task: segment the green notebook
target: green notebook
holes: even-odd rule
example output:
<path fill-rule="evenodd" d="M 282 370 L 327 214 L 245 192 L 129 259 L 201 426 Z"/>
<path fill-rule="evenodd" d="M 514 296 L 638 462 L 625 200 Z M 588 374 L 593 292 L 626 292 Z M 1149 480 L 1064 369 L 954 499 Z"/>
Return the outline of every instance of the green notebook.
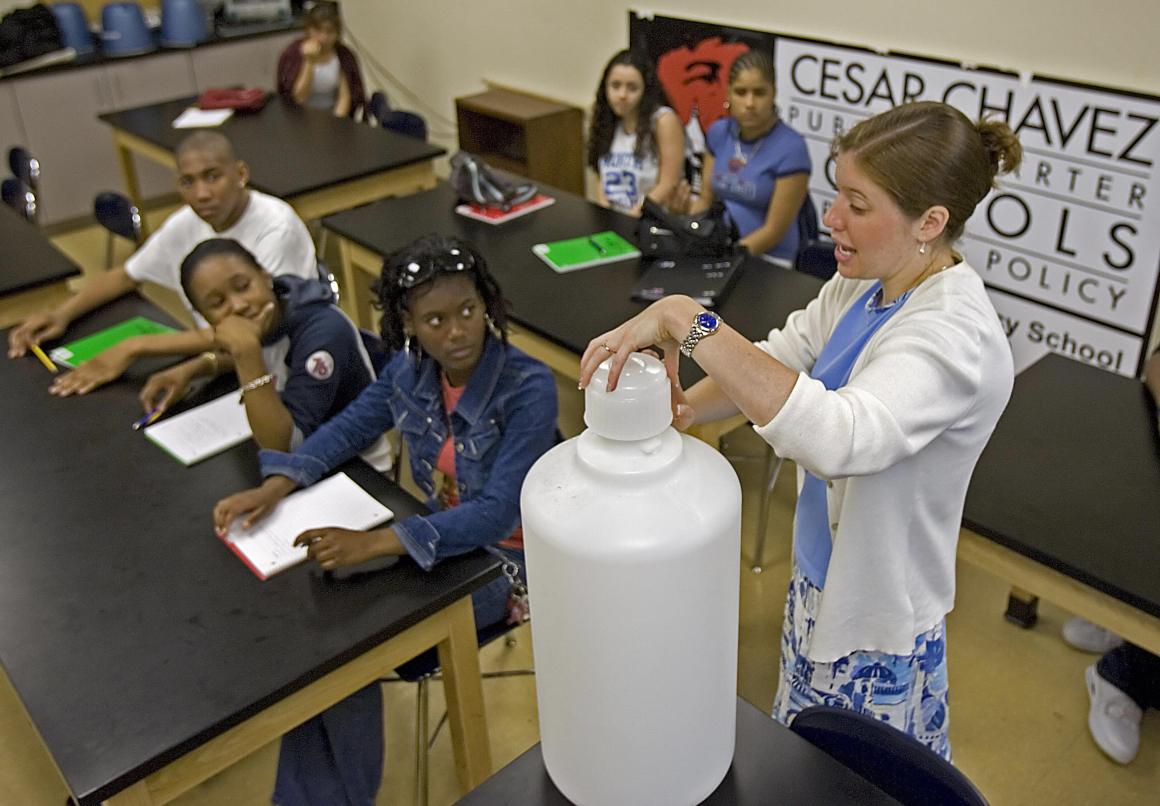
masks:
<path fill-rule="evenodd" d="M 641 256 L 639 250 L 631 243 L 613 231 L 604 231 L 588 236 L 533 245 L 532 251 L 557 272 L 567 272 Z"/>
<path fill-rule="evenodd" d="M 53 349 L 49 355 L 56 362 L 70 368 L 76 368 L 112 346 L 132 337 L 176 332 L 174 328 L 166 326 L 141 316 L 137 316 L 101 331 Z"/>

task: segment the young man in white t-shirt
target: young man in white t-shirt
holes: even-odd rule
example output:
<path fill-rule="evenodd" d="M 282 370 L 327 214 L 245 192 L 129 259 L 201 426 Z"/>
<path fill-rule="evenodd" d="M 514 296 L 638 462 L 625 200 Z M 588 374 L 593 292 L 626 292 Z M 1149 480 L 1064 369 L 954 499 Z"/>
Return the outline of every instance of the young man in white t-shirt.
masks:
<path fill-rule="evenodd" d="M 35 313 L 9 333 L 9 358 L 22 357 L 31 345 L 62 336 L 70 323 L 83 314 L 137 289 L 146 280 L 181 293 L 179 269 L 182 260 L 200 241 L 215 237 L 235 238 L 254 254 L 265 269 L 274 275 L 289 274 L 311 279 L 318 276 L 314 245 L 304 224 L 289 205 L 278 199 L 247 188 L 248 167 L 236 157 L 228 139 L 219 132 L 198 131 L 183 140 L 176 150 L 178 188 L 186 205 L 174 213 L 125 263 L 88 281 L 81 291 L 54 309 Z M 120 376 L 136 359 L 151 355 L 191 355 L 212 348 L 212 340 L 206 331 L 193 330 L 175 333 L 131 338 L 109 349 L 74 371 L 56 377 L 49 392 L 62 396 L 84 394 Z M 195 323 L 200 327 L 206 323 L 194 313 Z"/>

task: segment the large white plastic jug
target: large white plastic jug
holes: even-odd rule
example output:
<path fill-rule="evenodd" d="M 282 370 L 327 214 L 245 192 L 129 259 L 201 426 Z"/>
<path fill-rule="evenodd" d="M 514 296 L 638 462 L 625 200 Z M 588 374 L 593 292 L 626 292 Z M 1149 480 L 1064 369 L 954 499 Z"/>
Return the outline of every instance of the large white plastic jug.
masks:
<path fill-rule="evenodd" d="M 529 471 L 521 495 L 543 759 L 550 777 L 564 795 L 581 806 L 690 806 L 704 800 L 723 779 L 732 761 L 735 733 L 741 491 L 733 469 L 716 450 L 671 428 L 670 388 L 662 363 L 650 355 L 633 354 L 614 392 L 606 393 L 607 363 L 598 370 L 586 392 L 585 432 L 547 452 Z"/>

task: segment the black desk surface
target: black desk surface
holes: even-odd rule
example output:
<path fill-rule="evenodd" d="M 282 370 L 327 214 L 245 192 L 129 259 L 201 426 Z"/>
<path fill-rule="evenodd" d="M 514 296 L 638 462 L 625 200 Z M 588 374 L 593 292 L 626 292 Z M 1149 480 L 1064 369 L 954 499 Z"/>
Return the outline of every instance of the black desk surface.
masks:
<path fill-rule="evenodd" d="M 966 501 L 964 523 L 974 531 L 1144 611 L 1160 617 L 1160 451 L 1153 406 L 1145 386 L 1136 379 L 1118 376 L 1056 355 L 1048 355 L 1016 377 L 1013 396 L 975 470 Z"/>
<path fill-rule="evenodd" d="M 388 571 L 339 582 L 318 577 L 304 564 L 262 583 L 212 533 L 211 509 L 219 498 L 259 482 L 255 447 L 248 443 L 187 469 L 128 427 L 141 413 L 135 398 L 140 381 L 115 383 L 83 398 L 58 399 L 47 394 L 49 375 L 35 359 L 0 360 L 0 403 L 6 425 L 0 432 L 0 521 L 4 526 L 4 556 L 0 569 L 0 661 L 73 793 L 85 803 L 97 803 L 498 576 L 497 561 L 481 551 L 442 563 L 429 575 L 407 559 Z M 401 517 L 423 510 L 419 503 L 358 460 L 342 469 Z M 82 322 L 69 336 L 84 334 L 138 313 L 158 314 L 151 306 L 135 300 L 122 302 Z"/>
<path fill-rule="evenodd" d="M 23 291 L 79 275 L 80 271 L 74 263 L 55 248 L 45 235 L 34 225 L 27 221 L 6 205 L 0 204 L 0 243 L 3 247 L 0 251 L 0 295 Z"/>
<path fill-rule="evenodd" d="M 297 196 L 377 173 L 432 159 L 445 153 L 445 149 L 420 140 L 334 116 L 323 110 L 305 109 L 273 97 L 261 111 L 256 113 L 237 113 L 218 129 L 230 139 L 238 156 L 249 165 L 252 185 L 263 192 L 289 200 Z M 98 116 L 107 124 L 171 151 L 194 130 L 172 128 L 172 122 L 183 110 L 196 103 L 196 97 L 189 97 Z"/>
<path fill-rule="evenodd" d="M 768 806 L 772 804 L 896 804 L 895 800 L 864 779 L 743 700 L 738 699 L 736 748 L 732 766 L 723 781 L 701 806 Z M 542 759 L 541 747 L 538 743 L 458 802 L 462 806 L 570 806 L 570 802 L 557 789 L 548 775 Z"/>
<path fill-rule="evenodd" d="M 432 190 L 382 201 L 324 218 L 324 227 L 375 252 L 386 255 L 423 234 L 436 233 L 464 238 L 479 247 L 512 306 L 512 317 L 524 327 L 572 352 L 581 353 L 593 337 L 622 323 L 646 306 L 631 299 L 631 292 L 642 271 L 638 258 L 564 274 L 557 273 L 530 251 L 534 244 L 614 230 L 631 241 L 637 220 L 593 204 L 578 196 L 552 187 L 542 189 L 557 201 L 551 206 L 500 225 L 491 225 L 456 214 L 457 194 L 446 182 Z M 750 338 L 760 338 L 816 296 L 822 281 L 780 268 L 752 257 L 718 310 L 726 322 Z M 684 366 L 690 380 L 702 375 L 690 361 Z"/>

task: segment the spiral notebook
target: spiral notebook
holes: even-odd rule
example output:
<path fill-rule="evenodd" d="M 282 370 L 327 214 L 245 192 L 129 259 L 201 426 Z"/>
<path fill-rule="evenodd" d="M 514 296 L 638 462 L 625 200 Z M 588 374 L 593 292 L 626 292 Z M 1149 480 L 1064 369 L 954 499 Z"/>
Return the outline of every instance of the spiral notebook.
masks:
<path fill-rule="evenodd" d="M 284 498 L 272 513 L 248 530 L 243 530 L 236 521 L 222 540 L 256 576 L 264 580 L 307 559 L 307 548 L 292 545 L 299 534 L 311 528 L 334 527 L 356 530 L 365 530 L 393 519 L 393 512 L 374 498 L 344 473 L 340 472 Z"/>

